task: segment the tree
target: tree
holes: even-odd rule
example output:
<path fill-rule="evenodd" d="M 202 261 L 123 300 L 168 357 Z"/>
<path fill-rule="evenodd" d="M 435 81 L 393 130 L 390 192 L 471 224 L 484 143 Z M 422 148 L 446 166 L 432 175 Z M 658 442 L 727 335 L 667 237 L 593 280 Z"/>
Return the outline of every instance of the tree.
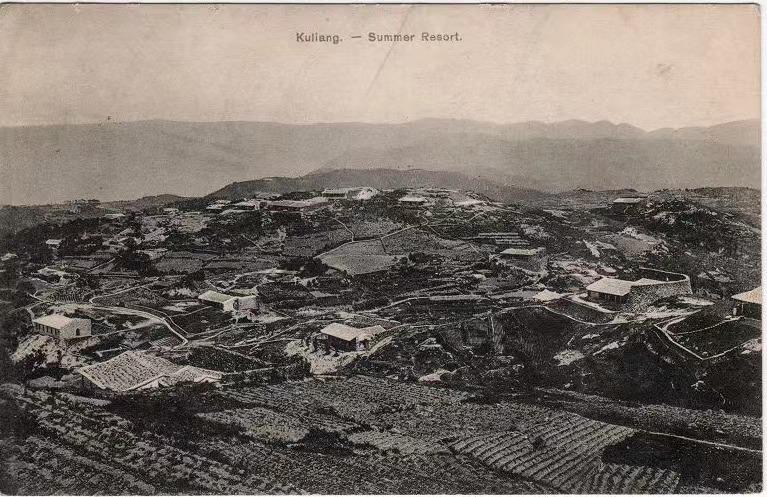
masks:
<path fill-rule="evenodd" d="M 46 265 L 53 261 L 53 253 L 49 247 L 44 242 L 32 245 L 29 250 L 30 261 L 37 264 L 41 264 Z"/>
<path fill-rule="evenodd" d="M 34 294 L 36 290 L 35 286 L 31 282 L 27 280 L 19 280 L 16 285 L 16 287 L 13 296 L 13 304 L 15 308 L 23 307 L 31 302 L 33 300 L 29 296 Z"/>
<path fill-rule="evenodd" d="M 144 253 L 136 251 L 135 244 L 133 245 L 128 244 L 125 249 L 119 252 L 115 258 L 116 266 L 117 267 L 127 270 L 137 271 L 140 275 L 145 276 L 157 274 L 157 271 L 152 264 L 149 256 Z"/>
<path fill-rule="evenodd" d="M 324 274 L 330 268 L 318 258 L 312 258 L 305 263 L 301 271 L 301 276 L 305 277 L 309 277 L 318 276 Z"/>

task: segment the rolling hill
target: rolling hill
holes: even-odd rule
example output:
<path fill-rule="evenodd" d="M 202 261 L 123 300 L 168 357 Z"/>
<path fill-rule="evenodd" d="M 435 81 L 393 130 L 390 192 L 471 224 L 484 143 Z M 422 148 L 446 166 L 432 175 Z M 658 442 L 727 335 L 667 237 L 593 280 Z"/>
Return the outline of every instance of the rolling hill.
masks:
<path fill-rule="evenodd" d="M 538 191 L 495 182 L 485 178 L 471 177 L 460 173 L 443 171 L 376 169 L 363 170 L 357 169 L 318 171 L 298 178 L 276 177 L 233 183 L 210 194 L 208 197 L 235 200 L 249 197 L 258 192 L 273 192 L 282 193 L 305 190 L 321 190 L 326 188 L 350 186 L 369 186 L 380 189 L 389 189 L 423 187 L 436 187 L 478 192 L 496 200 L 508 202 L 540 200 L 551 195 Z"/>

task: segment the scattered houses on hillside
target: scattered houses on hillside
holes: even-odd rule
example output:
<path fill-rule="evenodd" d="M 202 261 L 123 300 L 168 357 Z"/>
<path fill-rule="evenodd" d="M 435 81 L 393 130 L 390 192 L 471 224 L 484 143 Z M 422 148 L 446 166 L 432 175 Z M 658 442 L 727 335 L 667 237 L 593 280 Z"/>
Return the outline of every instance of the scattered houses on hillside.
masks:
<path fill-rule="evenodd" d="M 428 199 L 420 195 L 408 194 L 398 199 L 398 203 L 406 207 L 416 207 L 423 206 L 429 203 Z"/>
<path fill-rule="evenodd" d="M 249 200 L 244 200 L 233 204 L 233 208 L 234 207 L 244 210 L 259 210 L 262 204 L 262 200 L 256 199 L 247 199 Z"/>
<path fill-rule="evenodd" d="M 326 189 L 322 192 L 322 196 L 330 200 L 350 200 L 361 201 L 368 200 L 381 193 L 377 189 L 369 187 L 346 187 L 342 188 L 338 188 Z"/>
<path fill-rule="evenodd" d="M 300 216 L 302 217 L 309 214 L 324 208 L 328 207 L 328 200 L 324 197 L 315 197 L 305 200 L 280 200 L 270 201 L 268 204 L 268 210 L 272 213 L 280 213 Z"/>
<path fill-rule="evenodd" d="M 516 232 L 482 232 L 474 236 L 466 238 L 467 239 L 486 244 L 492 244 L 501 247 L 525 247 L 529 246 L 529 242 L 523 238 Z"/>

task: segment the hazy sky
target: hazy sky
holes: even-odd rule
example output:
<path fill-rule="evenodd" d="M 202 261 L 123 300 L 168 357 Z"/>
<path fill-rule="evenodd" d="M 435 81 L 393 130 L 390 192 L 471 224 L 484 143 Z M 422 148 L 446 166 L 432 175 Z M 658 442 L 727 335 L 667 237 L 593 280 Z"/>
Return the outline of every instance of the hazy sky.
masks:
<path fill-rule="evenodd" d="M 0 5 L 0 125 L 96 122 L 105 120 L 130 121 L 155 118 L 198 121 L 249 120 L 301 123 L 343 121 L 397 122 L 427 117 L 465 118 L 501 122 L 577 119 L 628 122 L 647 129 L 710 124 L 759 116 L 759 24 L 757 7 L 748 5 L 428 6 L 78 5 Z M 394 33 L 459 32 L 463 41 L 455 43 L 370 43 L 367 32 Z M 296 42 L 296 32 L 338 34 L 345 39 L 339 45 Z"/>

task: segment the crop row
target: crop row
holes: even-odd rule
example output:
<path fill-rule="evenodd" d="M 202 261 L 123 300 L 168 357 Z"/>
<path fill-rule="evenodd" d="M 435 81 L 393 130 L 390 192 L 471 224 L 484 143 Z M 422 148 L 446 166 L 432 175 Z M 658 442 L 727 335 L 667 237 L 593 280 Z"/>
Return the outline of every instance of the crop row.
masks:
<path fill-rule="evenodd" d="M 673 493 L 677 489 L 680 479 L 679 474 L 671 470 L 644 466 L 634 466 L 618 464 L 601 464 L 587 477 L 582 480 L 582 485 L 573 489 L 573 493 L 594 494 L 612 494 L 629 493 L 636 494 L 640 493 L 657 494 Z"/>
<path fill-rule="evenodd" d="M 431 454 L 427 455 L 400 456 L 391 454 L 366 456 L 362 455 L 348 456 L 297 451 L 264 446 L 258 442 L 228 443 L 216 440 L 206 444 L 202 450 L 214 451 L 216 458 L 221 458 L 233 465 L 244 465 L 251 471 L 266 475 L 275 474 L 310 493 L 342 494 L 410 494 L 499 493 L 503 494 L 540 493 L 541 487 L 534 484 L 497 474 L 468 460 L 460 460 L 452 455 Z"/>
<path fill-rule="evenodd" d="M 326 420 L 320 420 L 320 422 L 313 422 L 305 417 L 301 419 L 292 411 L 288 414 L 278 413 L 269 409 L 256 407 L 255 408 L 237 409 L 199 414 L 200 417 L 224 424 L 240 426 L 259 438 L 264 438 L 268 441 L 276 441 L 295 442 L 299 440 L 313 427 L 339 428 Z"/>
<path fill-rule="evenodd" d="M 362 376 L 357 376 L 344 380 L 318 381 L 319 380 L 286 383 L 253 388 L 243 388 L 225 391 L 221 394 L 242 402 L 281 407 L 286 402 L 298 402 L 291 399 L 301 399 L 299 403 L 333 405 L 347 403 L 355 409 L 363 408 L 365 405 L 387 403 L 396 404 L 409 403 L 432 404 L 450 402 L 458 402 L 465 397 L 463 393 L 430 387 L 402 383 L 391 380 Z"/>
<path fill-rule="evenodd" d="M 97 420 L 79 415 L 64 404 L 50 405 L 22 395 L 20 406 L 36 416 L 40 428 L 79 455 L 99 461 L 108 461 L 120 470 L 141 475 L 148 482 L 160 488 L 178 491 L 182 489 L 199 489 L 206 492 L 230 494 L 251 493 L 290 493 L 296 491 L 292 487 L 280 485 L 242 472 L 226 465 L 174 447 L 166 441 L 150 435 L 142 439 L 131 432 Z"/>
<path fill-rule="evenodd" d="M 29 474 L 18 474 L 18 481 L 35 486 L 36 492 L 31 488 L 22 493 L 63 493 L 140 494 L 146 495 L 155 493 L 155 487 L 137 479 L 131 474 L 110 466 L 79 455 L 70 450 L 38 437 L 28 437 L 25 441 L 23 448 L 25 460 L 32 464 L 28 468 Z M 43 478 L 45 482 L 40 482 L 38 478 Z M 54 475 L 49 480 L 47 475 Z"/>
<path fill-rule="evenodd" d="M 583 484 L 584 475 L 589 473 L 600 461 L 601 453 L 605 447 L 624 439 L 634 431 L 624 427 L 605 424 L 583 418 L 567 416 L 531 425 L 518 431 L 483 434 L 456 441 L 450 447 L 457 452 L 469 455 L 491 467 L 537 481 L 568 492 L 575 487 Z"/>

